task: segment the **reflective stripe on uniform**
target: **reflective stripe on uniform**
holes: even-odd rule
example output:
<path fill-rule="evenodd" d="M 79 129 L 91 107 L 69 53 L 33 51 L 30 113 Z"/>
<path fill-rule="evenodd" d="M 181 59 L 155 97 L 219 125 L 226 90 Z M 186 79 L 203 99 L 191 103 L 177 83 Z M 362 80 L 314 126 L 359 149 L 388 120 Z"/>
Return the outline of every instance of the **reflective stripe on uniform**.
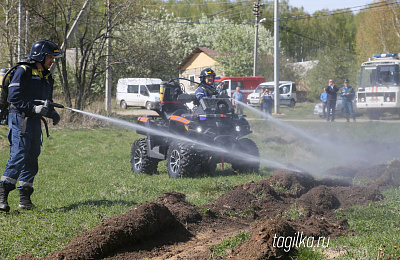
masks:
<path fill-rule="evenodd" d="M 19 181 L 19 185 L 22 187 L 33 187 L 33 183 L 23 182 L 24 181 Z"/>
<path fill-rule="evenodd" d="M 5 182 L 11 183 L 15 185 L 17 181 L 17 179 L 11 178 L 6 176 L 2 176 L 0 180 L 0 181 Z"/>

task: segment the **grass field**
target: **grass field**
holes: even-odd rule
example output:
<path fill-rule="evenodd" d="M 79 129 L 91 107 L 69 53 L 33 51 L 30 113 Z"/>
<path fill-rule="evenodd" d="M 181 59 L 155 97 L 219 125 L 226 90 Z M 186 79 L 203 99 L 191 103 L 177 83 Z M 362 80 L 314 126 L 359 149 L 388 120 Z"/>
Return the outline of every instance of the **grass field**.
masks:
<path fill-rule="evenodd" d="M 195 178 L 169 179 L 166 171 L 165 162 L 159 163 L 159 175 L 135 175 L 130 170 L 130 150 L 132 142 L 140 136 L 131 130 L 108 125 L 101 127 L 66 129 L 50 129 L 50 138 L 44 138 L 39 164 L 40 169 L 34 183 L 35 193 L 31 196 L 38 209 L 31 211 L 17 211 L 18 194 L 15 190 L 10 193 L 9 200 L 11 211 L 7 214 L 0 214 L 0 259 L 12 259 L 24 253 L 29 253 L 35 256 L 43 256 L 66 245 L 71 239 L 85 230 L 92 228 L 111 216 L 125 212 L 139 203 L 151 200 L 162 193 L 174 190 L 186 194 L 189 201 L 198 205 L 206 204 L 212 199 L 232 189 L 234 185 L 252 180 L 256 181 L 270 176 L 275 167 L 263 162 L 260 174 L 247 174 L 233 175 L 228 166 L 223 173 L 219 167 L 215 176 L 200 176 Z M 366 140 L 393 141 L 393 135 L 398 142 L 399 125 L 391 123 L 369 122 L 353 124 L 335 123 L 327 127 L 327 123 L 319 120 L 308 122 L 286 122 L 284 127 L 262 120 L 258 120 L 256 115 L 249 115 L 250 123 L 254 131 L 249 137 L 256 141 L 260 149 L 261 157 L 283 165 L 287 163 L 311 165 L 318 174 L 325 168 L 332 165 L 323 165 L 325 158 L 321 158 L 321 151 L 302 134 L 314 136 L 346 135 L 346 140 Z M 400 215 L 400 189 L 386 191 L 387 199 L 384 203 L 374 204 L 364 208 L 354 207 L 346 212 L 342 211 L 338 213 L 349 218 L 350 228 L 360 232 L 356 235 L 344 237 L 330 243 L 329 249 L 342 248 L 346 247 L 346 254 L 342 255 L 341 259 L 375 259 L 379 248 L 385 243 L 384 251 L 393 251 L 393 247 L 399 241 Z M 317 119 L 312 114 L 313 104 L 300 104 L 293 108 L 283 108 L 279 118 L 284 119 L 308 118 Z M 4 169 L 8 157 L 7 134 L 7 127 L 0 127 L 0 165 Z M 317 252 L 302 248 L 299 259 L 325 259 Z M 265 142 L 269 137 L 282 138 L 287 143 Z M 125 120 L 133 121 L 135 117 L 125 116 Z"/>

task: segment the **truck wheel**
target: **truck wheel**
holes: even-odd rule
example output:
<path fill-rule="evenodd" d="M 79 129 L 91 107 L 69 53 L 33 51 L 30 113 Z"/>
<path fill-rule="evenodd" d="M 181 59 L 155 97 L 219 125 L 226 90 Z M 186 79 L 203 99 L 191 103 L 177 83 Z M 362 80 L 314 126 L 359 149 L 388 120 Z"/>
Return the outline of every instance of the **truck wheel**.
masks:
<path fill-rule="evenodd" d="M 292 99 L 290 102 L 289 107 L 294 107 L 295 105 L 295 100 Z"/>
<path fill-rule="evenodd" d="M 232 156 L 228 162 L 230 162 L 234 171 L 243 172 L 259 172 L 260 165 L 259 156 L 259 151 L 257 146 L 253 140 L 247 138 L 239 139 L 231 153 L 234 154 L 238 154 L 238 156 Z M 245 159 L 246 155 L 249 155 L 249 158 Z"/>
<path fill-rule="evenodd" d="M 183 143 L 184 142 L 174 141 L 170 146 L 167 152 L 167 168 L 170 179 L 171 178 L 187 177 L 192 175 L 196 173 L 195 170 L 195 164 L 194 155 L 191 151 L 191 146 Z"/>
<path fill-rule="evenodd" d="M 146 108 L 147 110 L 151 110 L 152 107 L 151 102 L 146 102 Z"/>
<path fill-rule="evenodd" d="M 147 142 L 146 138 L 142 138 L 135 140 L 135 141 L 132 146 L 131 151 L 131 161 L 130 159 L 132 171 L 135 173 L 141 173 L 152 174 L 157 172 L 157 169 L 159 160 L 148 156 L 148 151 Z"/>
<path fill-rule="evenodd" d="M 127 105 L 126 101 L 122 100 L 120 103 L 120 107 L 123 109 L 127 109 Z"/>

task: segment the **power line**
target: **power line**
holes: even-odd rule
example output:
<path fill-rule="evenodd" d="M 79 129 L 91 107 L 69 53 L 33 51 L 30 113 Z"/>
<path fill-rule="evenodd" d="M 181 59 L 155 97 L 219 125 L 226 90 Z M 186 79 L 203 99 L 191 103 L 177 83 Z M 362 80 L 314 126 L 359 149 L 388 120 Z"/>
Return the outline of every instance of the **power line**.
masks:
<path fill-rule="evenodd" d="M 390 0 L 387 0 L 383 2 L 374 3 L 365 5 L 346 8 L 334 10 L 335 11 L 321 12 L 326 14 L 312 15 L 303 15 L 286 17 L 278 18 L 281 20 L 287 20 L 291 19 L 298 20 L 314 18 L 330 16 L 338 15 L 347 13 L 351 13 L 354 11 L 351 9 L 360 8 L 358 11 L 368 10 L 392 5 L 400 3 L 400 1 L 396 1 L 394 2 Z M 274 20 L 272 19 L 266 19 L 269 20 Z"/>
<path fill-rule="evenodd" d="M 334 11 L 326 12 L 323 14 L 313 16 L 307 15 L 292 16 L 288 17 L 279 18 L 279 20 L 299 20 L 306 19 L 323 17 L 332 16 L 348 13 L 353 12 L 352 10 L 348 10 L 350 9 L 362 7 L 360 10 L 369 10 L 397 4 L 400 3 L 400 1 L 392 1 L 388 0 L 384 2 L 382 2 L 369 4 L 361 6 L 352 7 L 344 9 L 338 9 Z M 255 21 L 243 21 L 221 22 L 210 22 L 188 21 L 165 20 L 155 19 L 150 19 L 149 21 L 162 22 L 169 23 L 192 24 L 248 24 L 255 23 Z M 273 21 L 273 19 L 266 19 L 266 21 Z M 190 16 L 186 18 L 191 18 Z"/>

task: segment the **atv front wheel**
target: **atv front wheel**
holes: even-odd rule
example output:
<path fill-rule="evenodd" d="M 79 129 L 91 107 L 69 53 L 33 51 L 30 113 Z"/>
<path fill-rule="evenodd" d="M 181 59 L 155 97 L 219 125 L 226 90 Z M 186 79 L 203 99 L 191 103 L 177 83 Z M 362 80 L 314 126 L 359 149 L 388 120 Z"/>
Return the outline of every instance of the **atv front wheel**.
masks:
<path fill-rule="evenodd" d="M 158 171 L 157 170 L 159 160 L 148 156 L 148 151 L 147 142 L 146 138 L 142 138 L 135 140 L 135 141 L 132 146 L 131 151 L 131 161 L 130 159 L 132 171 L 135 173 L 141 173 L 152 174 Z"/>
<path fill-rule="evenodd" d="M 194 154 L 191 151 L 191 146 L 179 141 L 176 141 L 172 143 L 167 152 L 167 168 L 170 179 L 171 178 L 187 177 L 193 175 L 195 172 Z"/>
<path fill-rule="evenodd" d="M 238 140 L 232 152 L 232 156 L 230 156 L 229 162 L 230 162 L 234 171 L 243 172 L 259 172 L 260 164 L 259 155 L 259 151 L 257 146 L 253 140 L 247 138 L 243 138 Z"/>

